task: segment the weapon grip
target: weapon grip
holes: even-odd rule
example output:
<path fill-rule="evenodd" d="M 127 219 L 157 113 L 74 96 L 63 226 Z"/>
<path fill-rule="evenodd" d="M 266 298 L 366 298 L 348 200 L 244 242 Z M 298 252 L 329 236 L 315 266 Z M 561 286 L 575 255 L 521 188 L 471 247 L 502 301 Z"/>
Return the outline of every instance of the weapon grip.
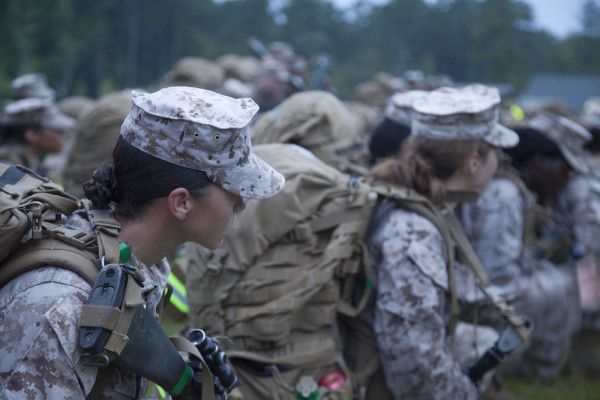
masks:
<path fill-rule="evenodd" d="M 118 264 L 109 264 L 101 269 L 96 280 L 93 285 L 91 293 L 86 304 L 90 305 L 114 307 L 121 308 L 124 298 L 127 281 L 127 275 Z M 98 354 L 102 352 L 107 341 L 111 334 L 110 330 L 102 328 L 95 328 L 81 327 L 79 341 L 80 347 L 87 353 L 94 354 Z"/>

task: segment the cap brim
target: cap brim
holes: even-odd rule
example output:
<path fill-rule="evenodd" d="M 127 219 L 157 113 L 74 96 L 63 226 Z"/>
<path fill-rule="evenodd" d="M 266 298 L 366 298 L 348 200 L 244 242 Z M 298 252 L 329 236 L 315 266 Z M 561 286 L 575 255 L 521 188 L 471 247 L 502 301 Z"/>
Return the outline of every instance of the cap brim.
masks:
<path fill-rule="evenodd" d="M 282 189 L 285 182 L 284 176 L 275 170 L 262 159 L 251 152 L 247 161 L 244 165 L 223 169 L 214 169 L 213 173 L 207 172 L 208 176 L 216 183 L 226 190 L 241 197 L 255 199 L 263 199 L 271 197 L 278 193 Z"/>
<path fill-rule="evenodd" d="M 56 110 L 42 120 L 42 125 L 51 129 L 61 132 L 67 131 L 71 129 L 75 126 L 75 121 L 74 119 L 63 114 Z"/>
<path fill-rule="evenodd" d="M 565 146 L 558 144 L 559 149 L 569 165 L 577 172 L 582 174 L 586 174 L 591 171 L 590 164 L 586 159 L 585 155 L 581 155 L 579 156 L 575 154 L 569 150 L 565 148 Z"/>
<path fill-rule="evenodd" d="M 484 137 L 483 139 L 494 146 L 505 148 L 510 148 L 516 146 L 519 142 L 519 137 L 517 133 L 506 127 L 500 124 L 496 124 L 496 128 L 494 132 Z"/>

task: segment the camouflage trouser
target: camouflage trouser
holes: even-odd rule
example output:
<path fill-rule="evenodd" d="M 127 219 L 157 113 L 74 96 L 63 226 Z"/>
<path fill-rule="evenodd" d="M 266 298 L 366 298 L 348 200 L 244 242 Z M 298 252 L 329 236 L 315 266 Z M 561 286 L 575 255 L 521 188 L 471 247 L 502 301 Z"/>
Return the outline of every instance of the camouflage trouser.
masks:
<path fill-rule="evenodd" d="M 532 275 L 520 277 L 516 283 L 519 287 L 511 289 L 511 293 L 514 297 L 510 302 L 517 312 L 528 316 L 534 321 L 534 328 L 529 345 L 521 353 L 517 353 L 510 357 L 508 364 L 507 372 L 519 376 L 537 378 L 543 381 L 549 381 L 555 379 L 561 371 L 567 356 L 571 339 L 580 326 L 581 316 L 577 283 L 573 271 L 566 268 L 554 268 L 538 271 Z"/>

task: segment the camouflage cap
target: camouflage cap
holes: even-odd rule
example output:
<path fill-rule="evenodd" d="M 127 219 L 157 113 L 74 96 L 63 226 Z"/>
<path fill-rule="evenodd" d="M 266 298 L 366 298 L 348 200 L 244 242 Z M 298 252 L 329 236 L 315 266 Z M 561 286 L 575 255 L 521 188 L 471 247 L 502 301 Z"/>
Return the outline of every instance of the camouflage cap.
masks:
<path fill-rule="evenodd" d="M 28 98 L 40 98 L 54 100 L 55 98 L 55 91 L 48 86 L 45 74 L 33 73 L 29 74 L 23 75 L 13 80 L 11 84 L 11 95 L 14 100 L 18 100 Z"/>
<path fill-rule="evenodd" d="M 42 126 L 56 131 L 63 132 L 73 128 L 75 124 L 75 120 L 67 115 L 61 113 L 53 101 L 49 99 L 35 98 L 29 98 L 25 99 L 19 100 L 10 103 L 5 106 L 3 119 L 5 124 L 12 125 L 21 125 L 38 124 Z"/>
<path fill-rule="evenodd" d="M 285 178 L 257 156 L 251 152 L 250 130 L 249 125 L 259 108 L 251 98 L 236 99 L 203 89 L 188 87 L 168 87 L 153 93 L 132 92 L 132 107 L 121 128 L 121 134 L 130 144 L 147 153 L 171 163 L 205 172 L 209 178 L 226 190 L 242 197 L 261 199 L 274 195 L 282 189 Z"/>
<path fill-rule="evenodd" d="M 505 147 L 514 147 L 518 142 L 519 138 L 516 133 L 498 123 L 500 97 L 498 89 L 479 84 L 474 84 L 459 88 L 443 87 L 430 92 L 413 103 L 414 112 L 411 127 L 413 135 L 436 140 L 469 140 L 482 139 L 494 146 Z"/>
<path fill-rule="evenodd" d="M 587 161 L 587 154 L 584 149 L 584 145 L 592 139 L 592 134 L 582 126 L 571 120 L 554 113 L 545 111 L 537 114 L 529 122 L 529 127 L 538 131 L 556 144 L 570 166 L 576 171 L 580 173 L 589 173 L 589 164 Z"/>
<path fill-rule="evenodd" d="M 398 124 L 409 126 L 411 125 L 413 110 L 413 104 L 416 100 L 425 96 L 428 92 L 420 90 L 413 90 L 409 91 L 396 93 L 389 99 L 384 113 L 385 117 Z"/>
<path fill-rule="evenodd" d="M 600 97 L 591 97 L 584 102 L 583 108 L 583 112 L 581 118 L 581 122 L 586 128 L 591 129 L 595 128 L 596 129 L 600 128 Z"/>

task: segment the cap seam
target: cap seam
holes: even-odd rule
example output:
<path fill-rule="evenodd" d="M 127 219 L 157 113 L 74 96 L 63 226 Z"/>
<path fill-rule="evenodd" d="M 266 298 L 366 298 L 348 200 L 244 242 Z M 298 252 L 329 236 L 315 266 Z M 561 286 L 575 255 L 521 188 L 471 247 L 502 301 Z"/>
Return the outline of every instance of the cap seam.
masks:
<path fill-rule="evenodd" d="M 152 135 L 158 135 L 163 139 L 168 141 L 178 146 L 182 146 L 188 149 L 197 150 L 201 150 L 209 152 L 216 154 L 220 154 L 229 153 L 231 149 L 225 149 L 222 151 L 216 151 L 202 147 L 194 147 L 187 145 L 183 144 L 182 142 L 178 142 L 169 137 L 159 133 L 150 130 L 136 123 L 134 118 L 129 118 L 132 124 L 146 132 Z M 236 131 L 239 131 L 244 128 L 236 128 Z M 188 120 L 185 124 L 187 125 Z M 122 132 L 121 135 L 124 136 Z M 223 130 L 225 129 L 220 129 Z"/>

